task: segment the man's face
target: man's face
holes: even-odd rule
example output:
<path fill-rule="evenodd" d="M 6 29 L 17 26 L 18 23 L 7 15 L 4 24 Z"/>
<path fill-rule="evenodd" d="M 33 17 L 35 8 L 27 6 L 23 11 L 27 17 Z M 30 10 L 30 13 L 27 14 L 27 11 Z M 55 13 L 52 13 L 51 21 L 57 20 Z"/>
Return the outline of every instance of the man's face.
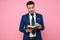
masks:
<path fill-rule="evenodd" d="M 29 5 L 27 5 L 28 12 L 32 14 L 34 13 L 35 9 L 33 4 Z"/>

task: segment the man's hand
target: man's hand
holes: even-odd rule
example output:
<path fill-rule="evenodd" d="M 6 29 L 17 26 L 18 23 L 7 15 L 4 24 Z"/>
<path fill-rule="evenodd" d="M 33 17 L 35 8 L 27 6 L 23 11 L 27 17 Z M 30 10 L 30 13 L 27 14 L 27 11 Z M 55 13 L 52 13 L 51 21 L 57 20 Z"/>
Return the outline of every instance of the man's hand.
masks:
<path fill-rule="evenodd" d="M 34 30 L 34 26 L 30 25 L 28 25 L 26 31 L 27 32 L 32 32 Z"/>
<path fill-rule="evenodd" d="M 41 25 L 38 23 L 35 24 L 36 28 L 41 29 Z"/>
<path fill-rule="evenodd" d="M 26 32 L 31 32 L 35 29 L 26 29 Z"/>

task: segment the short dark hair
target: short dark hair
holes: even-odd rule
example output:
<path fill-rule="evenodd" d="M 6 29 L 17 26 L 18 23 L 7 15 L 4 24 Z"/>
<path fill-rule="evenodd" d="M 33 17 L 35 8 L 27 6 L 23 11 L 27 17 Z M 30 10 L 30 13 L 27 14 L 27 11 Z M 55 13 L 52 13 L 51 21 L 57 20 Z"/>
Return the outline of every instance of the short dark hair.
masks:
<path fill-rule="evenodd" d="M 26 6 L 29 5 L 33 4 L 34 6 L 34 2 L 32 1 L 28 1 L 26 5 Z"/>

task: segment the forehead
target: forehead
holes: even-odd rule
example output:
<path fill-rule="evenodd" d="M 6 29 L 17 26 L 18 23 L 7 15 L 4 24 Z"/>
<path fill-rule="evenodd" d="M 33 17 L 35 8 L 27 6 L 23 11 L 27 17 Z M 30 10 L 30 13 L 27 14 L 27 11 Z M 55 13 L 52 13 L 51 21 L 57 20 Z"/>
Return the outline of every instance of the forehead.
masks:
<path fill-rule="evenodd" d="M 27 7 L 34 7 L 34 5 L 32 3 L 31 5 L 27 5 Z"/>

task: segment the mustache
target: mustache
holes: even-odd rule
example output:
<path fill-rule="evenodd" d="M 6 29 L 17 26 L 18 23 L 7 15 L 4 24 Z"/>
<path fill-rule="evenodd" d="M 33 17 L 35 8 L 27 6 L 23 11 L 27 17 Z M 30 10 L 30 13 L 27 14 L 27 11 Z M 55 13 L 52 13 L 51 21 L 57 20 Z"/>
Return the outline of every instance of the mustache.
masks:
<path fill-rule="evenodd" d="M 30 11 L 28 12 L 35 12 L 32 10 Z"/>

